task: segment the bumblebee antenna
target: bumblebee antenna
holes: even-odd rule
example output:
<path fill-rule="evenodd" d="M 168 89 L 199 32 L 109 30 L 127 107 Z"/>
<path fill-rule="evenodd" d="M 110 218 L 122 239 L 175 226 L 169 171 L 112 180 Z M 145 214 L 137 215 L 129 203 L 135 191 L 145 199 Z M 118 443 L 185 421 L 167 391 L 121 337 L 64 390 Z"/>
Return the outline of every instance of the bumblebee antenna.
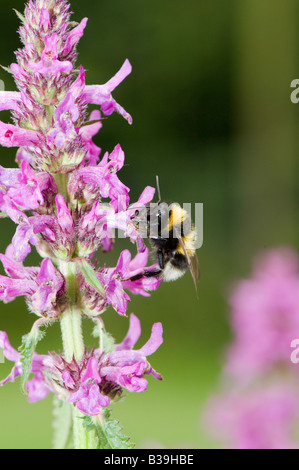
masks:
<path fill-rule="evenodd" d="M 159 178 L 157 174 L 156 177 L 156 183 L 158 195 L 159 200 L 158 203 L 158 205 L 161 201 L 161 196 L 159 182 Z"/>

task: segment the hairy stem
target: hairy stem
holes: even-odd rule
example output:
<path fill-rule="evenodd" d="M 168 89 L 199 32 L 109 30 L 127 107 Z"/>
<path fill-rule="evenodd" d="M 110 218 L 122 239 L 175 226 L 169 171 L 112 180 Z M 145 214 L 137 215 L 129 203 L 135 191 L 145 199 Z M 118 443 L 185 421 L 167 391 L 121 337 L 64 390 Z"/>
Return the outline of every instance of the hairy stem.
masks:
<path fill-rule="evenodd" d="M 66 174 L 57 173 L 52 175 L 54 178 L 57 185 L 58 191 L 63 197 L 66 203 L 69 201 L 68 184 L 68 175 Z"/>
<path fill-rule="evenodd" d="M 83 423 L 83 418 L 84 420 L 85 415 L 80 412 L 75 406 L 73 409 L 73 422 L 74 444 L 74 449 L 97 449 L 99 445 L 99 441 L 94 430 L 87 431 Z"/>
<path fill-rule="evenodd" d="M 81 311 L 76 307 L 77 293 L 76 266 L 71 262 L 59 261 L 58 266 L 66 281 L 67 296 L 69 297 L 69 307 L 63 313 L 60 320 L 64 353 L 65 359 L 70 362 L 74 356 L 77 362 L 80 362 L 84 353 L 84 344 L 82 335 L 81 320 Z"/>
<path fill-rule="evenodd" d="M 59 261 L 58 266 L 66 281 L 66 293 L 69 299 L 69 307 L 65 310 L 61 316 L 60 321 L 62 336 L 64 355 L 66 361 L 71 362 L 73 358 L 79 363 L 81 362 L 84 352 L 84 346 L 81 323 L 81 313 L 76 305 L 77 297 L 77 292 L 76 265 L 70 261 Z M 93 443 L 95 439 L 93 435 L 84 428 L 83 420 L 83 416 L 77 408 L 73 405 L 73 440 L 75 449 L 80 449 L 95 448 Z"/>

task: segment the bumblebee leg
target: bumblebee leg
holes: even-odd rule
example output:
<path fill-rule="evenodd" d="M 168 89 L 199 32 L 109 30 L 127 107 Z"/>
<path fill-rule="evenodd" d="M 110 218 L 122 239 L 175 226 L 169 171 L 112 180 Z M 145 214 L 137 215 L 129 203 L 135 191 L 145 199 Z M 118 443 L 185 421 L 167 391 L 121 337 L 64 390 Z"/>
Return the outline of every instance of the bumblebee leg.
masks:
<path fill-rule="evenodd" d="M 163 271 L 159 269 L 155 269 L 157 270 L 145 271 L 143 274 L 143 276 L 148 277 L 155 277 L 159 276 L 162 272 Z"/>
<path fill-rule="evenodd" d="M 162 271 L 163 270 L 157 269 L 156 270 L 146 271 L 142 273 L 140 273 L 128 279 L 128 280 L 133 281 L 139 280 L 140 279 L 144 277 L 156 277 L 160 275 Z"/>
<path fill-rule="evenodd" d="M 157 254 L 158 256 L 158 263 L 162 271 L 164 268 L 164 258 L 163 251 L 160 249 Z"/>

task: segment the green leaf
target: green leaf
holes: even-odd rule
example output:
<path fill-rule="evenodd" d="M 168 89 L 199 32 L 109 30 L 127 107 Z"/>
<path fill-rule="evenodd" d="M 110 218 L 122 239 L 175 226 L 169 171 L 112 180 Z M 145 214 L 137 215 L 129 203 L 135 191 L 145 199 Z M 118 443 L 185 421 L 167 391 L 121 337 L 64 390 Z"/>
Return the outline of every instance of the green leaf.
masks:
<path fill-rule="evenodd" d="M 58 400 L 56 396 L 54 400 L 53 417 L 54 415 L 53 426 L 54 433 L 53 440 L 53 449 L 66 449 L 72 447 L 72 406 L 69 402 Z"/>
<path fill-rule="evenodd" d="M 83 423 L 87 431 L 95 430 L 99 440 L 99 449 L 130 449 L 134 448 L 134 444 L 130 443 L 129 440 L 130 438 L 122 434 L 122 428 L 117 420 L 109 417 L 107 412 L 106 418 L 100 415 L 92 417 L 93 416 L 85 416 Z"/>
<path fill-rule="evenodd" d="M 89 285 L 100 292 L 100 293 L 104 293 L 104 291 L 103 287 L 101 283 L 97 277 L 95 272 L 93 268 L 85 259 L 81 258 L 76 260 L 76 263 L 84 278 L 87 284 Z"/>
<path fill-rule="evenodd" d="M 22 339 L 22 344 L 19 349 L 21 356 L 22 369 L 21 384 L 21 389 L 26 396 L 28 393 L 26 389 L 26 384 L 30 374 L 33 354 L 35 351 L 37 343 L 41 340 L 44 335 L 44 332 L 40 331 L 40 326 L 49 321 L 45 318 L 41 318 L 35 322 L 31 330 L 28 334 L 24 335 Z"/>
<path fill-rule="evenodd" d="M 6 212 L 0 212 L 0 218 L 4 218 L 8 217 Z"/>

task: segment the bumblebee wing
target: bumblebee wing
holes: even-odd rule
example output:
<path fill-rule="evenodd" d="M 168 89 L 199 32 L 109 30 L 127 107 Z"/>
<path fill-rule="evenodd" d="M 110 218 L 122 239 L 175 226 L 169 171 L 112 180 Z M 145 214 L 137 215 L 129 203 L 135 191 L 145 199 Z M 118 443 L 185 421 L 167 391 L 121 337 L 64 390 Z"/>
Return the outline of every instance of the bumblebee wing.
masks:
<path fill-rule="evenodd" d="M 197 292 L 197 283 L 199 280 L 199 276 L 200 278 L 199 272 L 198 259 L 196 254 L 190 258 L 190 257 L 183 241 L 181 237 L 178 238 L 178 239 L 181 246 L 186 257 L 187 261 L 192 277 L 195 286 L 196 294 Z"/>
<path fill-rule="evenodd" d="M 199 282 L 200 278 L 200 271 L 199 267 L 198 258 L 196 254 L 196 252 L 193 257 L 191 259 L 192 270 L 193 270 L 196 281 L 197 282 Z"/>

